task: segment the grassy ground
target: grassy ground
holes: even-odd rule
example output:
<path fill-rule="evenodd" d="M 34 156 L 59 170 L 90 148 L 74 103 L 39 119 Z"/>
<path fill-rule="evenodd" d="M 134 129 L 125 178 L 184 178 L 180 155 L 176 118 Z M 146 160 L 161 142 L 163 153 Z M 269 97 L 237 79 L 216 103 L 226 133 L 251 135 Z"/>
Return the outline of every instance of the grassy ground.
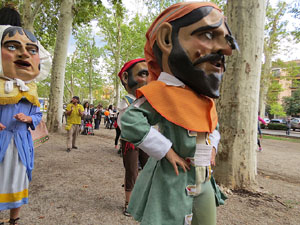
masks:
<path fill-rule="evenodd" d="M 287 141 L 296 143 L 300 143 L 300 139 L 285 137 L 274 136 L 268 135 L 263 135 L 263 138 L 266 139 L 279 140 L 283 141 Z"/>

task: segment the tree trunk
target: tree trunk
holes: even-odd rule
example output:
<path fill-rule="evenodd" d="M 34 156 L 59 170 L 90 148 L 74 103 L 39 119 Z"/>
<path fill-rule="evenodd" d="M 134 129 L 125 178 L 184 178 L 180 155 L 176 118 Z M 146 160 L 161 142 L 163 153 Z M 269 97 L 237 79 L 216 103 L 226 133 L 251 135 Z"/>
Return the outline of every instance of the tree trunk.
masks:
<path fill-rule="evenodd" d="M 255 187 L 256 183 L 256 158 L 257 136 L 257 126 L 259 87 L 263 47 L 265 8 L 265 1 L 257 0 L 240 1 L 232 0 L 228 0 L 227 4 L 228 16 L 228 23 L 240 46 L 240 53 L 234 51 L 232 56 L 228 58 L 227 68 L 221 88 L 221 98 L 218 102 L 219 119 L 221 138 L 215 171 L 215 176 L 218 181 L 229 188 L 235 189 L 244 188 L 251 189 Z"/>
<path fill-rule="evenodd" d="M 67 55 L 68 45 L 70 37 L 72 26 L 73 17 L 72 8 L 75 0 L 62 0 L 60 10 L 60 14 L 57 35 L 56 40 L 56 44 L 54 54 L 53 65 L 52 69 L 51 82 L 50 94 L 49 107 L 47 118 L 47 125 L 49 132 L 57 132 L 61 130 L 62 124 L 63 104 L 64 84 L 65 70 Z"/>
<path fill-rule="evenodd" d="M 22 18 L 23 20 L 23 27 L 28 30 L 32 32 L 33 34 L 34 30 L 34 26 L 33 28 L 34 22 L 34 20 L 39 10 L 42 3 L 42 0 L 36 0 L 35 2 L 35 6 L 32 10 L 32 1 L 30 0 L 24 0 L 24 4 L 23 8 L 24 10 Z"/>
<path fill-rule="evenodd" d="M 90 54 L 89 58 L 90 56 L 89 61 L 89 100 L 90 104 L 93 104 L 92 87 L 92 80 L 93 68 L 92 61 L 92 57 Z"/>
<path fill-rule="evenodd" d="M 265 62 L 263 70 L 261 77 L 260 85 L 259 104 L 259 109 L 260 115 L 263 119 L 265 116 L 266 101 L 268 90 L 270 85 L 271 77 L 272 57 L 270 53 L 267 49 L 268 48 L 264 48 L 265 56 Z"/>
<path fill-rule="evenodd" d="M 120 64 L 121 40 L 121 22 L 119 21 L 117 21 L 118 30 L 117 43 L 117 53 L 116 57 L 115 74 L 115 85 L 116 95 L 114 105 L 118 105 L 118 104 L 120 100 L 120 84 L 118 75 L 117 75 L 120 70 Z"/>

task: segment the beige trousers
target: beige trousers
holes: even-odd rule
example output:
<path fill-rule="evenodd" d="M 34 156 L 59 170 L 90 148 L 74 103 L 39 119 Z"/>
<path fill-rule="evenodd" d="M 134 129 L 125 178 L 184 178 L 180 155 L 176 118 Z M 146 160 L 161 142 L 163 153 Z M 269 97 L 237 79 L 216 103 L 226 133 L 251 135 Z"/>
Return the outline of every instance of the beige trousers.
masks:
<path fill-rule="evenodd" d="M 73 124 L 70 130 L 68 130 L 67 137 L 67 148 L 71 148 L 75 146 L 76 146 L 76 142 L 78 135 L 80 132 L 80 126 L 82 125 L 78 124 Z"/>

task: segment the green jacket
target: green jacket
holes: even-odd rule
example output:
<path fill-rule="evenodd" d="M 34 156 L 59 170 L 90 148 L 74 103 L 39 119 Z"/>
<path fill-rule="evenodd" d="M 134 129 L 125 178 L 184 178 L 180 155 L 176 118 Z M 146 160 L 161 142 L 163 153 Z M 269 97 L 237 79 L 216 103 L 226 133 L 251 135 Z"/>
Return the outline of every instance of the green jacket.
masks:
<path fill-rule="evenodd" d="M 193 200 L 193 196 L 187 195 L 186 186 L 195 184 L 195 168 L 191 166 L 191 169 L 185 173 L 180 167 L 178 176 L 177 177 L 172 166 L 166 158 L 162 157 L 159 161 L 151 156 L 137 180 L 132 193 L 128 210 L 136 220 L 148 225 L 172 224 L 183 224 L 185 216 L 192 213 Z M 151 129 L 151 126 L 158 124 L 160 132 L 171 141 L 172 147 L 177 154 L 183 158 L 194 156 L 196 145 L 196 137 L 189 135 L 189 131 L 170 122 L 153 109 L 147 101 L 145 102 L 136 107 L 134 103 L 126 110 L 121 119 L 122 127 L 122 138 L 132 143 L 136 146 L 142 145 Z"/>

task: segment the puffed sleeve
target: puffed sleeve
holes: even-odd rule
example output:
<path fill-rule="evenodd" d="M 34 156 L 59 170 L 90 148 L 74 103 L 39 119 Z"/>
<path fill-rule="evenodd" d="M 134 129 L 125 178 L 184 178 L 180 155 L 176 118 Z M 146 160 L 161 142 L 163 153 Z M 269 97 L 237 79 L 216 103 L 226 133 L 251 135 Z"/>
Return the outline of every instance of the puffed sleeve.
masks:
<path fill-rule="evenodd" d="M 122 139 L 132 143 L 136 146 L 140 148 L 150 156 L 154 157 L 155 159 L 159 160 L 164 157 L 167 152 L 168 152 L 172 145 L 171 141 L 154 128 L 153 126 L 161 121 L 162 117 L 158 114 L 146 100 L 145 98 L 141 98 L 132 104 L 122 115 L 121 120 L 122 131 L 121 133 Z"/>
<path fill-rule="evenodd" d="M 32 106 L 31 110 L 30 111 L 30 115 L 29 115 L 32 119 L 32 123 L 29 124 L 29 127 L 33 130 L 35 130 L 35 128 L 40 122 L 42 118 L 42 112 L 40 112 L 40 108 L 36 106 Z"/>

